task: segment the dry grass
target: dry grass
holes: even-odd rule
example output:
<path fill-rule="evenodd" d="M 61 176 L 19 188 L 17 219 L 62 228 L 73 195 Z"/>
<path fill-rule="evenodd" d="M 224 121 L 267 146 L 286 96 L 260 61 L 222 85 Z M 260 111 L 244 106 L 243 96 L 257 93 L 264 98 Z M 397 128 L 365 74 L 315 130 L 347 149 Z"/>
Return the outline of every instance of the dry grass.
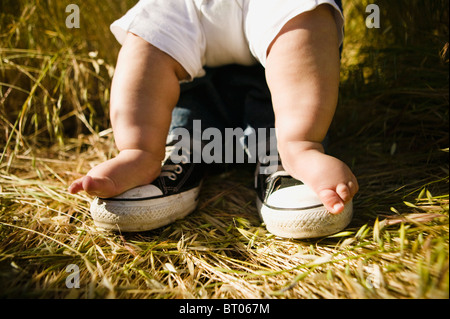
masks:
<path fill-rule="evenodd" d="M 101 149 L 96 149 L 97 141 L 89 146 L 89 151 L 76 156 L 72 149 L 65 153 L 52 149 L 35 157 L 20 156 L 9 169 L 16 173 L 2 174 L 0 178 L 2 184 L 1 259 L 2 292 L 4 297 L 87 298 L 376 298 L 448 298 L 448 198 L 437 198 L 423 192 L 414 204 L 400 205 L 398 214 L 390 214 L 389 207 L 374 221 L 362 213 L 371 209 L 358 204 L 357 219 L 342 233 L 318 240 L 298 241 L 281 240 L 270 235 L 260 223 L 254 205 L 251 187 L 251 174 L 242 168 L 213 176 L 206 181 L 198 210 L 187 218 L 163 229 L 136 234 L 120 234 L 104 233 L 96 230 L 89 216 L 86 196 L 70 196 L 65 189 L 79 162 L 90 163 L 100 158 Z M 68 274 L 65 270 L 69 264 L 77 264 L 81 270 L 81 289 L 66 289 L 65 282 Z M 51 159 L 49 155 L 57 153 L 60 157 Z"/>
<path fill-rule="evenodd" d="M 396 5 L 380 1 L 384 21 L 392 24 L 390 33 L 386 28 L 370 31 L 364 28 L 364 2 L 348 2 L 346 7 L 350 20 L 347 27 L 347 42 L 343 57 L 342 86 L 339 110 L 332 128 L 330 151 L 345 160 L 357 174 L 362 189 L 355 199 L 355 217 L 349 227 L 339 234 L 325 238 L 306 240 L 282 240 L 268 233 L 257 217 L 252 187 L 253 167 L 221 167 L 205 181 L 198 209 L 186 219 L 159 230 L 134 234 L 103 233 L 95 228 L 89 214 L 89 198 L 83 194 L 74 196 L 67 193 L 68 183 L 94 165 L 116 153 L 107 121 L 108 90 L 116 46 L 111 49 L 111 37 L 102 35 L 111 19 L 131 4 L 115 1 L 106 16 L 93 11 L 82 19 L 82 29 L 71 32 L 63 28 L 65 2 L 3 1 L 0 7 L 0 120 L 2 149 L 0 163 L 0 296 L 30 298 L 153 298 L 162 299 L 185 298 L 387 298 L 449 298 L 448 243 L 448 57 L 441 58 L 440 51 L 448 40 L 448 23 L 441 26 L 439 18 L 430 14 L 428 28 L 410 29 L 407 40 L 401 31 L 414 12 L 401 13 Z M 67 266 L 74 263 L 80 267 L 80 289 L 66 288 Z M 448 3 L 441 2 L 440 16 L 448 15 Z M 84 9 L 97 7 L 93 1 L 84 1 Z M 428 38 L 428 45 L 417 45 Z"/>

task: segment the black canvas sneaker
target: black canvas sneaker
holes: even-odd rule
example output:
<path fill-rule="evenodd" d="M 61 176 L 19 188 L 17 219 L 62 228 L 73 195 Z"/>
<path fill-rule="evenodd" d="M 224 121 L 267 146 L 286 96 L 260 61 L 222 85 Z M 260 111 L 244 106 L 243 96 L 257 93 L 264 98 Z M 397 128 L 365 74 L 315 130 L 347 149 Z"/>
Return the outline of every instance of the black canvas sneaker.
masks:
<path fill-rule="evenodd" d="M 274 159 L 266 157 L 258 162 L 255 174 L 255 187 L 257 194 L 257 208 L 261 218 L 269 232 L 279 237 L 301 239 L 327 236 L 335 233 L 343 229 L 350 223 L 353 213 L 353 209 L 352 202 L 347 203 L 343 212 L 339 214 L 331 214 L 324 206 L 316 194 L 308 187 L 300 181 L 293 178 L 284 170 L 280 161 L 274 161 L 278 165 L 273 165 Z"/>
<path fill-rule="evenodd" d="M 132 232 L 152 230 L 169 224 L 188 215 L 195 210 L 205 171 L 205 164 L 192 162 L 192 154 L 189 148 L 183 148 L 177 147 L 173 144 L 166 146 L 166 157 L 163 162 L 160 176 L 150 184 L 134 188 L 112 198 L 96 198 L 92 201 L 90 211 L 96 226 L 108 230 L 115 230 L 123 232 Z"/>

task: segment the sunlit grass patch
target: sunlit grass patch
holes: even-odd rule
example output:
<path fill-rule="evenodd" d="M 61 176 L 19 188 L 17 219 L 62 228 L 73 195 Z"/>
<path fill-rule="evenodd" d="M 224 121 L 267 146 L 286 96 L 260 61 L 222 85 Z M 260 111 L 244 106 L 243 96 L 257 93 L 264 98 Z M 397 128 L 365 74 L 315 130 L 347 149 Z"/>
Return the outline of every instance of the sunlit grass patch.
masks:
<path fill-rule="evenodd" d="M 0 293 L 1 297 L 44 298 L 293 298 L 448 298 L 448 115 L 448 56 L 444 53 L 448 38 L 448 1 L 377 2 L 382 13 L 380 30 L 366 29 L 364 22 L 366 1 L 346 1 L 346 40 L 343 53 L 341 93 L 336 118 L 331 129 L 329 151 L 346 161 L 357 174 L 361 189 L 354 201 L 354 218 L 346 230 L 328 237 L 306 240 L 285 240 L 269 234 L 257 216 L 253 188 L 253 166 L 219 166 L 205 181 L 197 210 L 185 219 L 158 230 L 133 234 L 102 232 L 95 227 L 89 213 L 89 197 L 84 194 L 71 195 L 67 191 L 68 184 L 96 164 L 114 156 L 117 152 L 108 123 L 109 87 L 119 46 L 108 30 L 110 22 L 124 13 L 135 1 L 117 1 L 101 4 L 88 0 L 79 4 L 82 16 L 80 29 L 66 29 L 65 22 L 67 1 L 2 1 L 0 5 L 0 269 Z M 68 288 L 70 264 L 79 268 L 79 288 Z"/>

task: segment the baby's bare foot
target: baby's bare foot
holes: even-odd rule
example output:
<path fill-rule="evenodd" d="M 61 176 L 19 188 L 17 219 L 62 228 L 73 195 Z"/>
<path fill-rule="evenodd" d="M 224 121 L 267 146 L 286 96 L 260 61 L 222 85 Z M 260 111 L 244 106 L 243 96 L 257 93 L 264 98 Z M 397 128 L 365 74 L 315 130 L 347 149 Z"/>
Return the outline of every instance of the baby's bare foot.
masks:
<path fill-rule="evenodd" d="M 116 157 L 98 165 L 89 171 L 86 176 L 81 177 L 72 183 L 69 187 L 69 192 L 74 194 L 84 190 L 91 195 L 106 198 L 118 195 L 132 188 L 142 185 L 148 184 L 154 180 L 159 175 L 161 167 L 161 160 L 156 157 L 152 154 L 141 150 L 123 150 Z"/>
<path fill-rule="evenodd" d="M 336 214 L 341 213 L 344 209 L 344 205 L 352 199 L 358 190 L 359 187 L 356 178 L 346 164 L 334 157 L 324 154 L 321 145 L 317 143 L 303 142 L 291 142 L 288 147 L 283 147 L 283 152 L 280 150 L 284 167 L 289 174 L 309 186 L 319 197 L 326 208 L 332 213 Z"/>

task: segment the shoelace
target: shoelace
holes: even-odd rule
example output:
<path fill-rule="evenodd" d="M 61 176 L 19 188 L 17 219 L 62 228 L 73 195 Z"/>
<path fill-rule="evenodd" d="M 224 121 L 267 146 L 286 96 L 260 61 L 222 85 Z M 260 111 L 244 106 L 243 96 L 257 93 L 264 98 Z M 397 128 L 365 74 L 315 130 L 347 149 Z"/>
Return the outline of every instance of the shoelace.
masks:
<path fill-rule="evenodd" d="M 182 173 L 183 167 L 179 164 L 171 164 L 174 163 L 179 163 L 183 164 L 187 163 L 189 159 L 187 155 L 184 154 L 180 155 L 174 152 L 176 146 L 166 146 L 166 151 L 163 167 L 162 165 L 160 176 L 163 177 L 167 177 L 173 181 L 177 179 L 178 175 Z M 187 150 L 188 155 L 191 153 Z"/>

